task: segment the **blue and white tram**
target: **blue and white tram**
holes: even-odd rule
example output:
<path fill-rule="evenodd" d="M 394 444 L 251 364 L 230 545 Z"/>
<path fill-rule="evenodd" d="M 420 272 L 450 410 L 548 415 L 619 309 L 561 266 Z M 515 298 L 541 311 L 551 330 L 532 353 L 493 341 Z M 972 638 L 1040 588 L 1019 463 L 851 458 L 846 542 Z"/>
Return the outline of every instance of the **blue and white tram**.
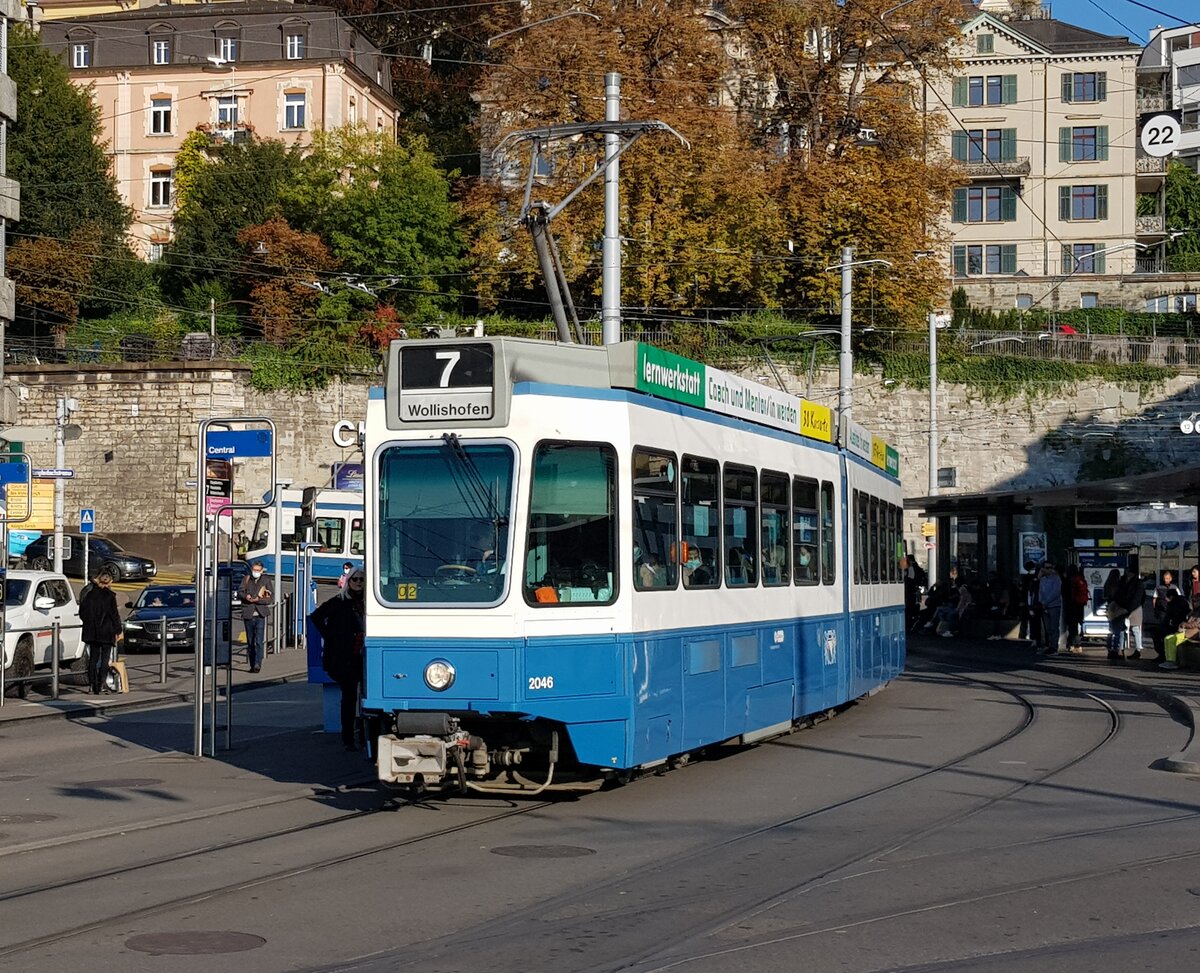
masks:
<path fill-rule="evenodd" d="M 500 338 L 393 343 L 385 388 L 372 390 L 366 424 L 367 620 L 363 709 L 375 732 L 378 775 L 386 782 L 427 787 L 529 787 L 568 773 L 592 778 L 652 767 L 720 742 L 750 742 L 786 732 L 803 720 L 876 690 L 902 671 L 905 657 L 903 587 L 898 568 L 902 503 L 895 452 L 857 425 L 843 424 L 847 449 L 834 445 L 831 410 L 633 341 L 600 349 Z"/>

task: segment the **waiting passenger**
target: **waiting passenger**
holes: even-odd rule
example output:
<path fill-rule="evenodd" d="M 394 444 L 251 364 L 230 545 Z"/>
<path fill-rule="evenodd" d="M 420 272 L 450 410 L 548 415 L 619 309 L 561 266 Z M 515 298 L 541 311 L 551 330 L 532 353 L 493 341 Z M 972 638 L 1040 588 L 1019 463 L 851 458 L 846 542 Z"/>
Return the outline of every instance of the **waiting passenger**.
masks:
<path fill-rule="evenodd" d="M 811 548 L 806 545 L 801 545 L 797 548 L 796 557 L 796 572 L 797 580 L 801 582 L 808 582 L 815 579 L 812 552 Z"/>
<path fill-rule="evenodd" d="M 667 585 L 666 572 L 657 554 L 652 553 L 638 565 L 639 583 L 642 588 L 652 588 L 663 587 Z"/>

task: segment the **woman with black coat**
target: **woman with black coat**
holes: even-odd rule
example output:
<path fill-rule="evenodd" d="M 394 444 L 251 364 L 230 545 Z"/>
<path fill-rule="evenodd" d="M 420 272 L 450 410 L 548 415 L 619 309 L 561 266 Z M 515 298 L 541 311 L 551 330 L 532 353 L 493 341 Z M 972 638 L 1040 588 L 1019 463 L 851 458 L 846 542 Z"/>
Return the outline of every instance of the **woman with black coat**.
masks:
<path fill-rule="evenodd" d="M 102 571 L 83 596 L 79 610 L 82 626 L 81 636 L 88 649 L 88 669 L 91 694 L 99 695 L 103 690 L 108 671 L 110 654 L 123 628 L 115 594 L 111 588 L 113 578 L 106 572 Z"/>
<path fill-rule="evenodd" d="M 365 630 L 365 574 L 361 568 L 353 570 L 347 579 L 345 587 L 335 596 L 322 603 L 309 617 L 323 639 L 322 668 L 339 685 L 341 692 L 340 716 L 342 741 L 348 751 L 357 751 L 355 724 L 358 696 L 362 678 L 363 647 Z"/>

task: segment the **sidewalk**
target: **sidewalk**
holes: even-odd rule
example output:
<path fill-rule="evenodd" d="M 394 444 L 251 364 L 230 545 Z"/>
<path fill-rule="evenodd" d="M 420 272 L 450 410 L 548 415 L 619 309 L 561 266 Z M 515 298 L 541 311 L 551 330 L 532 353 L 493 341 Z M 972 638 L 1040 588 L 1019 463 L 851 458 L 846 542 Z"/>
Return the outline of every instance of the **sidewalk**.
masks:
<path fill-rule="evenodd" d="M 194 657 L 190 654 L 177 654 L 168 657 L 167 680 L 163 684 L 159 679 L 159 656 L 150 654 L 121 655 L 129 677 L 130 689 L 129 693 L 94 696 L 88 692 L 86 673 L 60 673 L 60 699 L 51 699 L 50 673 L 45 669 L 45 681 L 29 685 L 27 700 L 16 697 L 14 686 L 8 686 L 0 711 L 0 727 L 18 722 L 42 718 L 78 719 L 193 700 L 195 685 Z M 235 661 L 232 676 L 233 694 L 252 688 L 307 680 L 306 660 L 301 650 L 293 648 L 266 656 L 261 673 L 251 674 L 235 648 Z M 223 669 L 217 672 L 218 685 L 223 692 L 226 677 Z"/>
<path fill-rule="evenodd" d="M 1177 753 L 1164 756 L 1158 765 L 1160 769 L 1183 774 L 1200 775 L 1200 739 L 1196 730 L 1200 722 L 1200 672 L 1183 670 L 1166 671 L 1147 661 L 1110 662 L 1103 644 L 1085 645 L 1083 655 L 1059 654 L 1051 656 L 1039 655 L 1030 641 L 1013 639 L 944 638 L 922 634 L 908 636 L 908 652 L 913 655 L 949 660 L 958 659 L 1024 665 L 1110 686 L 1146 696 L 1176 715 L 1191 731 L 1187 744 Z"/>

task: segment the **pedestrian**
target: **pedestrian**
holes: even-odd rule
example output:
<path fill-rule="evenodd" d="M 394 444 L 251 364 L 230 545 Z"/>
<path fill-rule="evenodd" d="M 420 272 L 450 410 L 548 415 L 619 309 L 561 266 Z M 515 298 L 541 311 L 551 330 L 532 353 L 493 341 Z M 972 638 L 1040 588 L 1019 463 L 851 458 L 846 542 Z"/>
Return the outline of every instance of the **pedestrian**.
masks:
<path fill-rule="evenodd" d="M 309 616 L 322 638 L 322 668 L 338 685 L 341 691 L 340 710 L 341 739 L 347 751 L 355 751 L 359 748 L 356 731 L 356 721 L 359 692 L 362 680 L 363 648 L 365 632 L 365 574 L 361 568 L 352 571 L 343 590 L 323 603 Z"/>
<path fill-rule="evenodd" d="M 1067 566 L 1064 582 L 1063 613 L 1067 629 L 1067 647 L 1070 654 L 1082 654 L 1082 624 L 1090 596 L 1086 578 L 1075 563 Z"/>
<path fill-rule="evenodd" d="M 94 579 L 94 583 L 80 603 L 79 613 L 82 624 L 81 636 L 88 649 L 88 669 L 90 690 L 93 695 L 100 695 L 104 689 L 109 667 L 110 655 L 122 630 L 122 625 L 115 594 L 112 590 L 113 577 L 103 569 Z"/>
<path fill-rule="evenodd" d="M 1053 563 L 1047 561 L 1043 564 L 1039 574 L 1038 591 L 1038 602 L 1041 608 L 1041 631 L 1045 655 L 1055 655 L 1060 651 L 1063 636 L 1062 621 L 1062 580 Z"/>
<path fill-rule="evenodd" d="M 348 578 L 352 571 L 354 566 L 352 562 L 346 561 L 343 565 L 342 572 L 337 581 L 337 587 L 340 589 L 344 589 Z"/>
<path fill-rule="evenodd" d="M 914 558 L 909 555 L 905 555 L 900 558 L 900 568 L 904 586 L 906 622 L 906 630 L 911 632 L 915 629 L 920 613 L 920 606 L 922 579 L 923 572 L 916 563 Z"/>
<path fill-rule="evenodd" d="M 274 589 L 270 578 L 265 575 L 262 561 L 255 561 L 251 566 L 250 572 L 243 578 L 239 591 L 242 603 L 242 616 L 245 628 L 247 644 L 247 659 L 251 674 L 260 672 L 263 659 L 264 647 L 265 622 L 274 601 Z"/>
<path fill-rule="evenodd" d="M 1189 572 L 1189 576 L 1187 580 L 1187 597 L 1192 615 L 1196 617 L 1200 617 L 1200 566 L 1193 566 Z"/>
<path fill-rule="evenodd" d="M 1145 586 L 1135 563 L 1129 563 L 1121 584 L 1120 600 L 1126 611 L 1126 647 L 1125 658 L 1136 660 L 1140 659 L 1143 646 L 1143 609 L 1146 598 Z"/>
<path fill-rule="evenodd" d="M 1107 657 L 1109 661 L 1120 660 L 1124 651 L 1127 609 L 1122 602 L 1123 581 L 1121 571 L 1114 567 L 1110 571 L 1104 583 L 1103 594 L 1105 601 L 1105 611 L 1108 622 Z"/>
<path fill-rule="evenodd" d="M 1040 621 L 1038 617 L 1039 611 L 1037 605 L 1038 576 L 1037 565 L 1033 560 L 1027 560 L 1024 564 L 1024 571 L 1019 580 L 1019 638 L 1023 640 L 1028 639 L 1040 645 Z"/>
<path fill-rule="evenodd" d="M 236 555 L 238 560 L 244 560 L 248 549 L 248 539 L 244 530 L 239 529 L 235 537 L 235 547 Z"/>
<path fill-rule="evenodd" d="M 1155 590 L 1152 601 L 1151 610 L 1152 619 L 1151 628 L 1152 641 L 1160 662 L 1164 657 L 1164 637 L 1176 631 L 1187 615 L 1187 602 L 1174 582 L 1173 572 L 1168 569 L 1161 573 L 1161 582 Z M 1183 604 L 1171 605 L 1174 597 L 1179 596 L 1177 600 Z M 1172 609 L 1170 618 L 1168 618 L 1168 608 Z"/>

